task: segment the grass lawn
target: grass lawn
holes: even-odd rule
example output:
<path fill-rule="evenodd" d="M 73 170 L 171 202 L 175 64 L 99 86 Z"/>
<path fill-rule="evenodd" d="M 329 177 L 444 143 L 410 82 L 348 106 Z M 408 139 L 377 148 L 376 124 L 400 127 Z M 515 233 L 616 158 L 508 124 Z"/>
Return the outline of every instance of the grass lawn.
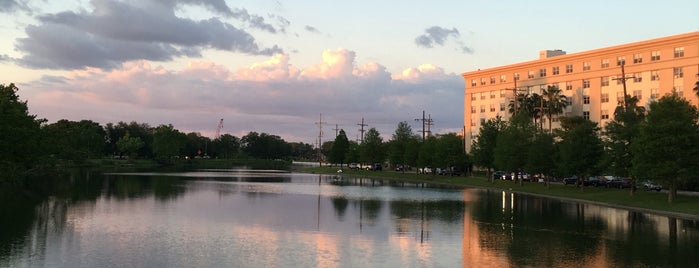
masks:
<path fill-rule="evenodd" d="M 662 213 L 663 212 L 686 214 L 681 216 L 686 218 L 699 219 L 699 197 L 695 196 L 678 195 L 672 205 L 667 202 L 667 193 L 659 192 L 638 190 L 632 196 L 629 189 L 624 190 L 593 187 L 578 188 L 571 185 L 565 185 L 553 183 L 547 188 L 544 183 L 525 182 L 522 186 L 512 181 L 496 181 L 492 183 L 482 176 L 469 177 L 465 176 L 443 176 L 427 174 L 417 174 L 413 171 L 404 173 L 391 171 L 377 171 L 355 170 L 344 168 L 342 175 L 359 176 L 416 182 L 422 182 L 444 184 L 465 187 L 476 187 L 496 189 L 554 197 L 602 203 L 612 206 L 620 206 L 639 209 L 652 210 Z M 302 169 L 301 172 L 336 174 L 338 167 L 314 167 Z"/>

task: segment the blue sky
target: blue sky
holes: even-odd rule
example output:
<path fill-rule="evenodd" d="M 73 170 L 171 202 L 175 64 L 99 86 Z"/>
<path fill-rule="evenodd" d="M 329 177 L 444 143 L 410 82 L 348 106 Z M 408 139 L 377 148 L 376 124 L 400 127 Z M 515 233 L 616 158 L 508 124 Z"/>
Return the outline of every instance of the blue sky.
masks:
<path fill-rule="evenodd" d="M 536 59 L 540 50 L 561 49 L 571 53 L 699 30 L 698 1 L 310 1 L 253 0 L 239 1 L 211 0 L 94 0 L 90 1 L 0 0 L 0 72 L 5 74 L 0 83 L 18 83 L 21 98 L 28 101 L 31 113 L 50 121 L 90 119 L 101 123 L 135 121 L 153 125 L 170 124 L 183 131 L 212 136 L 220 118 L 224 118 L 223 132 L 238 136 L 254 131 L 279 135 L 288 141 L 315 142 L 318 134 L 316 122 L 320 113 L 326 123 L 324 140 L 333 139 L 335 124 L 345 130 L 350 138 L 356 139 L 361 118 L 388 139 L 399 122 L 408 121 L 416 132 L 422 128 L 416 120 L 424 109 L 434 120 L 433 133 L 458 132 L 463 126 L 463 81 L 459 73 Z"/>

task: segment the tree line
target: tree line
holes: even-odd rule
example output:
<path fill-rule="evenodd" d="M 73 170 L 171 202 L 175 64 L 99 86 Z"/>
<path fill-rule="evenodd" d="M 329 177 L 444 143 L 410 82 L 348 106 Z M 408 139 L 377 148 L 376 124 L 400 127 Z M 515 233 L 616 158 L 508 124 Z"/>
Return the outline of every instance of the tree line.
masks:
<path fill-rule="evenodd" d="M 560 129 L 545 129 L 541 123 L 542 111 L 546 112 L 547 100 L 557 101 L 556 107 L 565 107 L 564 99 L 554 95 L 551 99 L 534 96 L 534 100 L 525 94 L 517 98 L 521 108 L 508 122 L 498 118 L 488 120 L 482 123 L 479 134 L 474 141 L 470 152 L 474 163 L 490 172 L 497 170 L 513 171 L 524 170 L 533 174 L 544 174 L 550 177 L 578 176 L 578 183 L 591 176 L 604 175 L 631 178 L 632 182 L 651 180 L 665 184 L 669 189 L 668 201 L 672 203 L 679 188 L 695 190 L 699 181 L 699 114 L 696 107 L 686 99 L 675 94 L 670 94 L 650 103 L 648 110 L 639 104 L 639 99 L 627 95 L 616 107 L 613 120 L 602 127 L 588 119 L 578 116 L 560 117 Z M 699 98 L 699 81 L 695 89 Z M 563 109 L 549 109 L 560 113 Z M 539 103 L 539 109 L 530 103 Z M 549 86 L 549 91 L 558 91 Z M 517 110 L 510 109 L 511 114 Z"/>

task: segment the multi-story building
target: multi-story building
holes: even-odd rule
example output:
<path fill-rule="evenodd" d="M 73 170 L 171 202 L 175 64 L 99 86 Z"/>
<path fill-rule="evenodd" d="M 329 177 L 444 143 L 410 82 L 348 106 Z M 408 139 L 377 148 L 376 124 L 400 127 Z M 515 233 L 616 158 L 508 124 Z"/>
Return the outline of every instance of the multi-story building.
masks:
<path fill-rule="evenodd" d="M 541 94 L 541 90 L 550 85 L 559 87 L 567 98 L 568 106 L 560 116 L 578 115 L 587 118 L 603 127 L 614 118 L 614 111 L 620 101 L 623 101 L 623 83 L 625 79 L 628 95 L 635 96 L 639 99 L 639 104 L 647 107 L 649 103 L 667 94 L 680 94 L 696 106 L 699 102 L 693 88 L 699 77 L 699 32 L 683 34 L 570 54 L 560 50 L 541 51 L 538 60 L 462 73 L 465 83 L 464 106 L 464 121 L 466 144 L 468 151 L 476 138 L 482 123 L 497 116 L 507 120 L 511 117 L 509 106 L 515 92 L 522 94 Z M 555 129 L 559 124 L 555 117 L 552 124 Z M 621 77 L 623 65 L 625 76 Z"/>

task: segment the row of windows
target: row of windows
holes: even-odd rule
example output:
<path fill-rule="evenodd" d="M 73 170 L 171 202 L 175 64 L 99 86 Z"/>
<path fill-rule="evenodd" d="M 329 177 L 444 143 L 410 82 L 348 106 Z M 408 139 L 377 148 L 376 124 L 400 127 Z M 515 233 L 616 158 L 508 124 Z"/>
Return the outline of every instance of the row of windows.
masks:
<path fill-rule="evenodd" d="M 684 47 L 678 47 L 674 49 L 674 58 L 684 57 Z M 643 56 L 641 53 L 633 54 L 633 64 L 643 63 Z M 661 59 L 660 50 L 652 51 L 650 61 L 658 61 Z M 618 56 L 616 60 L 616 65 L 619 66 L 625 65 L 626 61 L 625 56 Z M 606 58 L 601 60 L 600 64 L 601 68 L 610 68 L 610 60 Z M 591 64 L 587 61 L 582 63 L 582 67 L 583 71 L 587 71 L 591 69 Z M 574 68 L 572 64 L 567 64 L 565 67 L 565 73 L 573 73 Z M 540 68 L 538 76 L 541 77 L 547 77 L 547 68 Z M 551 71 L 552 75 L 560 75 L 560 70 L 559 66 L 554 66 Z M 527 79 L 535 79 L 535 71 L 530 70 L 527 74 Z M 501 75 L 499 79 L 500 83 L 507 83 L 507 75 Z M 479 82 L 475 79 L 471 79 L 471 87 L 476 87 Z M 490 77 L 490 84 L 496 84 L 496 77 Z M 486 78 L 480 78 L 480 85 L 486 85 Z M 519 73 L 514 73 L 514 79 L 519 81 Z"/>
<path fill-rule="evenodd" d="M 608 76 L 600 77 L 600 86 L 605 87 L 610 85 L 610 80 L 615 80 L 617 85 L 621 85 L 623 82 L 623 80 L 631 80 L 635 83 L 639 83 L 643 82 L 643 77 L 642 73 L 633 73 L 632 76 L 624 78 L 612 78 Z M 673 78 L 680 78 L 684 77 L 683 68 L 681 67 L 674 67 L 673 70 Z M 650 72 L 650 81 L 660 81 L 660 72 L 656 70 Z M 591 88 L 591 79 L 583 79 L 582 82 L 582 88 Z M 565 83 L 565 90 L 573 90 L 573 83 L 569 81 Z M 492 99 L 496 98 L 496 91 L 490 91 L 490 98 Z M 485 93 L 481 93 L 480 99 L 487 99 Z M 505 93 L 502 89 L 499 96 L 504 98 Z M 472 93 L 472 100 L 476 100 L 476 95 Z"/>

